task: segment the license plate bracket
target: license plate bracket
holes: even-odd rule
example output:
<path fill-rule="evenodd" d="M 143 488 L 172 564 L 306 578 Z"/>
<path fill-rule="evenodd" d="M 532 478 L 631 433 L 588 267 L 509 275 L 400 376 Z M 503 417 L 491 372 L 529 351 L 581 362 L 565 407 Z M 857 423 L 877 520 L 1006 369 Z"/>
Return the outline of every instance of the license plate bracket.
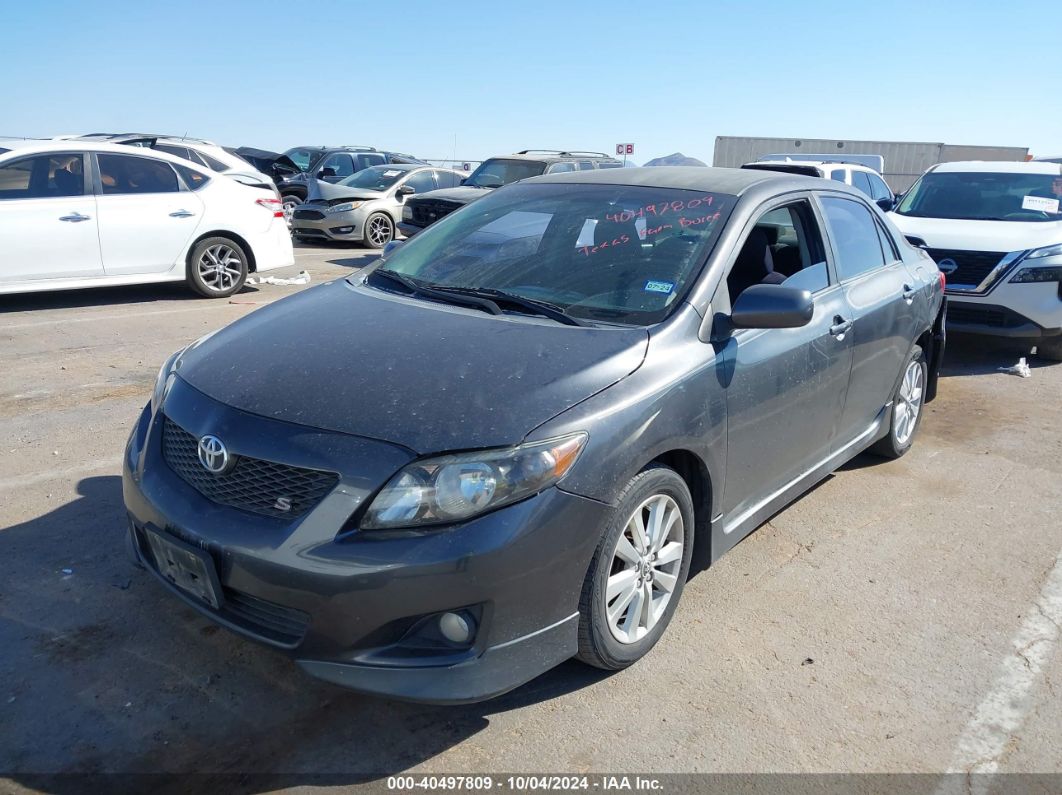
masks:
<path fill-rule="evenodd" d="M 216 610 L 221 609 L 222 591 L 213 560 L 207 552 L 172 536 L 145 527 L 143 532 L 154 561 L 154 568 L 166 580 L 182 591 L 205 603 Z"/>

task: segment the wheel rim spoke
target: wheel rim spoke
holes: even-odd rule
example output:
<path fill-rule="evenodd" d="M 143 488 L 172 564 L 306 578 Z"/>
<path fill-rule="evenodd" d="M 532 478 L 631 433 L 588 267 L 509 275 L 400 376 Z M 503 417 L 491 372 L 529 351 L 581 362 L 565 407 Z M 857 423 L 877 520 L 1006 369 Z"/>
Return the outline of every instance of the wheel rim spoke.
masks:
<path fill-rule="evenodd" d="M 626 534 L 621 535 L 617 546 L 616 555 L 632 565 L 637 565 L 640 561 L 640 555 L 638 551 L 627 537 Z"/>
<path fill-rule="evenodd" d="M 681 559 L 683 544 L 678 542 L 670 542 L 662 547 L 658 553 L 656 563 L 658 567 L 660 567 Z"/>
<path fill-rule="evenodd" d="M 607 583 L 606 594 L 606 600 L 611 601 L 618 595 L 632 589 L 636 584 L 638 577 L 638 573 L 635 569 L 631 568 L 610 576 Z"/>

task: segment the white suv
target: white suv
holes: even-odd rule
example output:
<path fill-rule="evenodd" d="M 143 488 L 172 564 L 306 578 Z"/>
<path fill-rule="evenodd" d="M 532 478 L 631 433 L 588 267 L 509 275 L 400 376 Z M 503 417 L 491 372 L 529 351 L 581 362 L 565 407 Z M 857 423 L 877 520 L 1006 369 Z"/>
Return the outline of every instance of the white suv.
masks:
<path fill-rule="evenodd" d="M 820 177 L 844 183 L 859 190 L 871 198 L 884 211 L 890 211 L 895 205 L 895 196 L 878 171 L 864 165 L 848 162 L 825 160 L 799 160 L 788 158 L 782 160 L 761 160 L 741 165 L 742 169 L 766 170 Z"/>
<path fill-rule="evenodd" d="M 991 162 L 973 161 L 940 164 L 930 168 L 906 193 L 890 217 L 911 243 L 925 249 L 947 276 L 948 324 L 951 330 L 1033 340 L 1042 356 L 1062 361 L 1062 165 L 1048 162 Z"/>

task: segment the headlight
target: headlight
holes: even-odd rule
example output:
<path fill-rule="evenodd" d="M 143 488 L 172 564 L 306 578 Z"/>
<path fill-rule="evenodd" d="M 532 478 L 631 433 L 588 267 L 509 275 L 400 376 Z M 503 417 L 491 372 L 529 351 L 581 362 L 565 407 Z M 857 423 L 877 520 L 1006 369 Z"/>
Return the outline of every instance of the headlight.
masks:
<path fill-rule="evenodd" d="M 442 456 L 409 464 L 393 477 L 373 501 L 361 523 L 363 530 L 402 528 L 458 522 L 528 497 L 558 482 L 572 467 L 588 438 L 584 432 L 563 437 L 501 450 Z"/>
<path fill-rule="evenodd" d="M 1062 243 L 1058 244 L 1037 249 L 1036 249 L 1027 254 L 1026 259 L 1034 259 L 1062 255 Z"/>
<path fill-rule="evenodd" d="M 1010 279 L 1010 283 L 1062 282 L 1062 266 L 1045 266 L 1043 267 L 1027 267 L 1020 270 Z"/>
<path fill-rule="evenodd" d="M 324 211 L 328 214 L 337 214 L 351 211 L 360 207 L 365 202 L 358 201 L 354 202 L 350 202 L 337 205 L 330 207 Z"/>
<path fill-rule="evenodd" d="M 187 348 L 182 348 L 171 355 L 164 363 L 160 369 L 157 376 L 151 400 L 151 408 L 153 414 L 161 405 L 171 385 L 174 372 L 174 367 L 181 355 Z"/>
<path fill-rule="evenodd" d="M 405 221 L 409 221 L 413 220 L 413 208 L 407 205 L 403 207 L 402 214 L 402 219 Z"/>

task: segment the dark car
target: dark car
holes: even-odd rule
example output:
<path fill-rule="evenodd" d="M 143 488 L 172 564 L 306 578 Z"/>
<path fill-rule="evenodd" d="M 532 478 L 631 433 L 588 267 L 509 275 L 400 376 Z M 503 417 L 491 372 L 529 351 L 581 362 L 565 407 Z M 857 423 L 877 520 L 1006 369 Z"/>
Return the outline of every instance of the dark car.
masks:
<path fill-rule="evenodd" d="M 357 274 L 284 298 L 177 352 L 164 365 L 125 450 L 123 480 L 132 552 L 178 597 L 221 625 L 290 653 L 309 674 L 350 688 L 421 701 L 459 702 L 499 695 L 573 656 L 607 670 L 631 665 L 654 646 L 674 613 L 692 564 L 709 565 L 782 507 L 865 448 L 895 458 L 910 448 L 927 402 L 933 398 L 943 346 L 943 285 L 934 262 L 907 242 L 866 196 L 837 182 L 765 172 L 661 167 L 544 176 L 506 187 L 455 214 Z"/>
<path fill-rule="evenodd" d="M 431 192 L 406 203 L 399 228 L 408 238 L 453 211 L 484 196 L 492 190 L 518 181 L 539 175 L 622 167 L 622 162 L 604 153 L 575 151 L 545 150 L 523 150 L 512 155 L 491 158 L 483 162 L 459 187 Z"/>
<path fill-rule="evenodd" d="M 331 183 L 337 183 L 363 169 L 371 166 L 389 164 L 406 164 L 429 165 L 425 162 L 407 154 L 389 151 L 381 151 L 369 146 L 346 146 L 338 147 L 316 146 L 291 148 L 282 154 L 298 168 L 297 173 L 285 175 L 278 185 L 289 221 L 295 207 L 305 201 L 309 193 L 312 178 Z"/>

